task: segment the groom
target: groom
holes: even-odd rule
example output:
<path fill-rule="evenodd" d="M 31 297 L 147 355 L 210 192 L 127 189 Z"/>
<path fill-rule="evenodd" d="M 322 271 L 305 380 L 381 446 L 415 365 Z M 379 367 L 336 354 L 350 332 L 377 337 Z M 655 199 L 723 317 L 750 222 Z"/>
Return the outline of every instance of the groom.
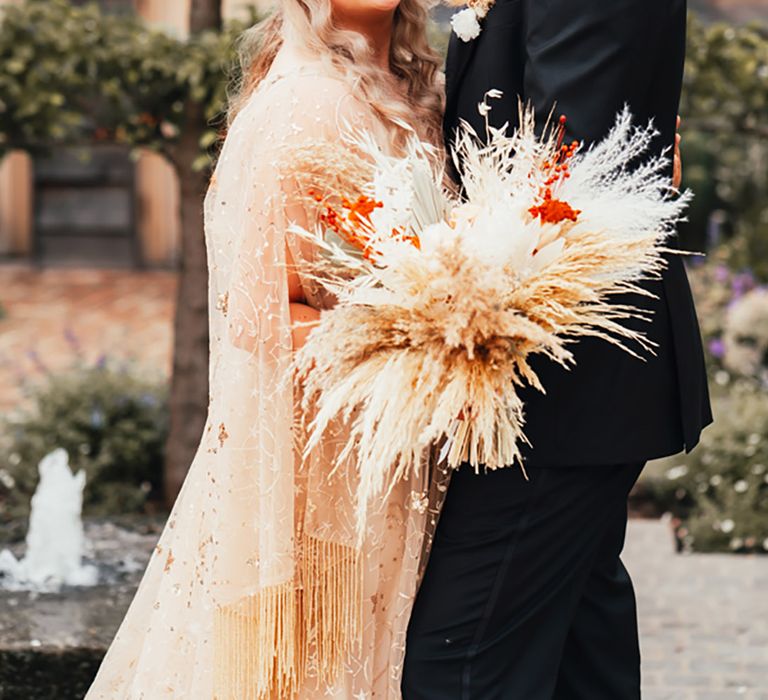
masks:
<path fill-rule="evenodd" d="M 454 476 L 438 527 L 428 567 L 414 609 L 409 631 L 403 686 L 403 700 L 632 700 L 640 697 L 640 661 L 633 585 L 620 559 L 627 521 L 626 498 L 647 460 L 692 449 L 711 417 L 699 329 L 682 258 L 672 256 L 661 281 L 646 283 L 655 298 L 633 297 L 629 302 L 653 312 L 652 321 L 638 324 L 658 347 L 655 355 L 642 362 L 604 342 L 584 340 L 574 347 L 576 366 L 571 372 L 542 361 L 536 369 L 549 394 L 527 393 L 526 432 L 533 445 L 526 456 L 527 482 L 517 468 L 477 474 L 465 464 Z M 491 88 L 503 91 L 503 99 L 492 101 L 491 123 L 516 125 L 519 98 L 532 103 L 541 119 L 553 109 L 567 116 L 570 137 L 589 145 L 605 136 L 625 103 L 642 126 L 652 117 L 659 133 L 654 150 L 673 146 L 685 55 L 686 0 L 497 0 L 484 20 L 480 36 L 468 43 L 453 35 L 447 63 L 446 138 L 451 141 L 460 120 L 467 120 L 482 135 L 486 126 L 476 107 Z"/>

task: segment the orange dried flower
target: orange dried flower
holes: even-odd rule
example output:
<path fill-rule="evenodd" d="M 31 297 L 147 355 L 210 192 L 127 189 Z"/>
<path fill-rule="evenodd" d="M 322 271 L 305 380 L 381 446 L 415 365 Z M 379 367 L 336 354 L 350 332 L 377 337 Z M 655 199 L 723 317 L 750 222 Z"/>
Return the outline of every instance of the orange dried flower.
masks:
<path fill-rule="evenodd" d="M 547 160 L 542 165 L 543 171 L 549 174 L 540 193 L 541 202 L 528 210 L 534 218 L 540 218 L 543 223 L 557 224 L 566 221 L 576 222 L 581 211 L 573 209 L 567 202 L 556 199 L 553 193 L 553 188 L 562 181 L 570 177 L 570 161 L 576 153 L 580 145 L 579 141 L 574 141 L 570 144 L 564 144 L 565 130 L 567 120 L 565 116 L 560 116 L 557 140 L 557 155 L 554 161 Z"/>
<path fill-rule="evenodd" d="M 360 195 L 356 200 L 342 199 L 342 207 L 346 213 L 340 212 L 328 203 L 320 215 L 321 222 L 348 243 L 361 251 L 366 259 L 370 260 L 375 252 L 370 242 L 370 237 L 371 224 L 370 217 L 374 210 L 383 207 L 383 203 L 364 195 Z M 392 230 L 393 237 L 401 236 L 405 240 L 420 249 L 420 240 L 416 234 L 406 234 L 401 231 Z M 313 191 L 309 191 L 310 196 L 320 203 L 322 198 Z"/>
<path fill-rule="evenodd" d="M 532 207 L 529 211 L 534 218 L 540 218 L 543 223 L 557 224 L 566 221 L 577 221 L 581 211 L 573 209 L 568 203 L 560 200 L 554 199 L 552 195 L 551 189 L 546 189 L 542 204 Z"/>

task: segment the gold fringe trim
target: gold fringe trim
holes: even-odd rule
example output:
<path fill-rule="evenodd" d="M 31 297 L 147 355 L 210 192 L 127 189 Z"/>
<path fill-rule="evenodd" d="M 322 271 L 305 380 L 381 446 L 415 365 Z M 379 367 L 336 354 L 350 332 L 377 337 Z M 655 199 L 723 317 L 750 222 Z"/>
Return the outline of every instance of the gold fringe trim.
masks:
<path fill-rule="evenodd" d="M 294 581 L 271 587 L 231 605 L 219 607 L 215 613 L 214 628 L 214 700 L 268 700 L 272 698 L 289 698 L 294 696 L 304 664 L 299 652 L 304 646 L 301 629 L 297 624 L 300 600 Z"/>
<path fill-rule="evenodd" d="M 307 677 L 309 650 L 312 647 L 313 669 L 320 683 L 331 685 L 338 679 L 350 654 L 360 649 L 362 641 L 362 559 L 358 551 L 351 547 L 305 536 L 302 543 L 300 579 L 265 589 L 233 604 L 217 608 L 214 623 L 214 700 L 286 700 L 295 697 Z"/>
<path fill-rule="evenodd" d="M 305 536 L 302 563 L 302 580 L 304 584 L 304 610 L 308 638 L 314 646 L 318 664 L 317 671 L 320 683 L 332 685 L 342 672 L 345 662 L 353 652 L 359 651 L 362 641 L 362 581 L 363 577 L 362 560 L 359 551 L 352 547 Z"/>

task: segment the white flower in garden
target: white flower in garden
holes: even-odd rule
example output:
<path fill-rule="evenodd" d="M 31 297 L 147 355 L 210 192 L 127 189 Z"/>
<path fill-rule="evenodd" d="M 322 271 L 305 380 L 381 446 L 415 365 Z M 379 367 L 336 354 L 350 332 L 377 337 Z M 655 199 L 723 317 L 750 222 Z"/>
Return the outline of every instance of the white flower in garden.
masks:
<path fill-rule="evenodd" d="M 768 289 L 758 288 L 749 292 L 739 299 L 729 308 L 725 323 L 724 334 L 725 353 L 724 358 L 725 366 L 734 373 L 745 376 L 756 376 L 762 371 L 768 370 L 768 317 Z M 761 436 L 757 436 L 757 442 L 751 444 L 758 444 Z"/>
<path fill-rule="evenodd" d="M 753 433 L 748 437 L 748 442 L 749 444 L 754 446 L 759 445 L 762 439 L 761 435 L 757 433 Z"/>
<path fill-rule="evenodd" d="M 765 465 L 761 464 L 754 464 L 751 470 L 753 475 L 760 475 L 764 473 L 765 473 L 766 469 Z"/>
<path fill-rule="evenodd" d="M 180 133 L 179 127 L 171 122 L 167 121 L 163 121 L 160 126 L 160 130 L 164 138 L 169 139 L 174 139 L 178 137 Z"/>
<path fill-rule="evenodd" d="M 727 386 L 730 380 L 730 376 L 729 373 L 723 370 L 719 370 L 715 375 L 715 381 L 718 385 L 723 386 Z"/>
<path fill-rule="evenodd" d="M 672 480 L 676 480 L 681 478 L 687 475 L 689 471 L 688 467 L 685 465 L 680 465 L 667 470 L 666 475 L 667 479 Z"/>
<path fill-rule="evenodd" d="M 720 522 L 719 528 L 722 532 L 727 534 L 731 532 L 735 529 L 735 522 L 731 519 L 727 519 Z"/>
<path fill-rule="evenodd" d="M 731 540 L 730 544 L 730 548 L 735 551 L 741 549 L 744 545 L 742 538 L 740 538 L 736 537 Z"/>
<path fill-rule="evenodd" d="M 745 480 L 742 479 L 734 483 L 734 490 L 738 493 L 745 493 L 749 488 L 749 483 Z"/>
<path fill-rule="evenodd" d="M 722 482 L 722 478 L 721 476 L 716 474 L 717 475 L 713 475 L 710 479 L 710 484 L 714 487 L 715 487 L 719 486 Z"/>
<path fill-rule="evenodd" d="M 21 455 L 17 453 L 14 452 L 9 455 L 8 459 L 9 463 L 13 466 L 17 466 L 20 464 L 21 460 Z"/>
<path fill-rule="evenodd" d="M 14 488 L 15 484 L 15 480 L 12 475 L 5 470 L 0 468 L 0 482 L 6 489 L 10 490 Z"/>
<path fill-rule="evenodd" d="M 477 13 L 471 8 L 467 8 L 453 15 L 451 21 L 451 25 L 455 33 L 462 41 L 467 42 L 474 40 L 480 35 L 481 29 Z"/>

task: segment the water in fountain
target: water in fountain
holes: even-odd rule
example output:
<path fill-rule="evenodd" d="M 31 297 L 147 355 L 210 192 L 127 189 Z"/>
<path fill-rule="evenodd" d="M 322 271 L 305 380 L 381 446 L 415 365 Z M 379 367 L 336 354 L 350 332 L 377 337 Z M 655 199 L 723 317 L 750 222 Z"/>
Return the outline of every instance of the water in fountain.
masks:
<path fill-rule="evenodd" d="M 27 553 L 20 561 L 8 550 L 0 552 L 0 584 L 3 588 L 17 590 L 56 591 L 62 586 L 91 586 L 97 583 L 98 574 L 96 567 L 83 565 L 85 540 L 81 515 L 85 474 L 82 470 L 74 475 L 70 469 L 67 451 L 58 449 L 45 457 L 39 464 L 40 481 L 32 499 L 29 531 L 26 538 Z"/>

